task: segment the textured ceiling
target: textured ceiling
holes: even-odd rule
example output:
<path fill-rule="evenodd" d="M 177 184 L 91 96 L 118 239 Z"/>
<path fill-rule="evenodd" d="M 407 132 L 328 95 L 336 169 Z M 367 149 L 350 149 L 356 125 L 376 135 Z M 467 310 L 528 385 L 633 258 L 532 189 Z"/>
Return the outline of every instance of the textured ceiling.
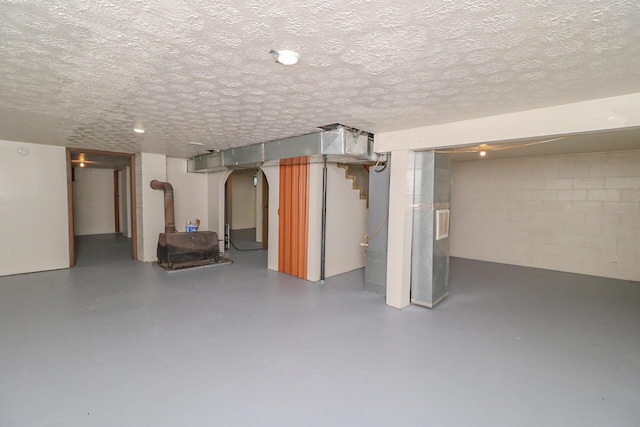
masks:
<path fill-rule="evenodd" d="M 640 2 L 634 0 L 553 1 L 549 0 L 379 1 L 363 0 L 231 1 L 191 0 L 187 2 L 167 0 L 4 0 L 0 5 L 0 139 L 126 152 L 146 151 L 184 158 L 212 150 L 252 144 L 316 131 L 318 127 L 336 122 L 376 133 L 631 93 L 640 92 Z M 289 68 L 274 62 L 270 49 L 290 49 L 301 53 L 300 63 Z M 131 132 L 137 122 L 147 129 L 143 136 Z"/>

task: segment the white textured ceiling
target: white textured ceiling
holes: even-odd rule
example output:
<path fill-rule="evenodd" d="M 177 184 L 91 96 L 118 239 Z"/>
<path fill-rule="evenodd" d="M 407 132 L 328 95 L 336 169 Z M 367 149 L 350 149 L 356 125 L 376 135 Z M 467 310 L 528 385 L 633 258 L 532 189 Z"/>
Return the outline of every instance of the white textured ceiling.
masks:
<path fill-rule="evenodd" d="M 336 122 L 376 133 L 631 93 L 640 92 L 640 2 L 636 0 L 450 0 L 406 0 L 384 1 L 358 0 L 254 0 L 250 1 L 174 0 L 5 0 L 0 3 L 0 139 L 126 152 L 154 152 L 182 158 L 212 150 L 252 144 L 316 131 L 318 127 Z M 289 68 L 276 63 L 268 52 L 272 49 L 290 49 L 301 53 L 300 63 Z M 132 128 L 138 121 L 148 130 L 144 135 L 133 134 Z"/>

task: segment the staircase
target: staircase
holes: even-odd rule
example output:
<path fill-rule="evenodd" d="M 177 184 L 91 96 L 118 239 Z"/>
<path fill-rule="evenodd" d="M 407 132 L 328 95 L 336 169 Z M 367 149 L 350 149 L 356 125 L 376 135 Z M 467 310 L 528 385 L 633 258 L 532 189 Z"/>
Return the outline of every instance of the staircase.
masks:
<path fill-rule="evenodd" d="M 369 170 L 368 165 L 358 164 L 350 164 L 338 163 L 337 166 L 345 171 L 345 178 L 352 180 L 352 189 L 359 191 L 359 196 L 361 200 L 365 200 L 368 209 L 369 195 Z"/>

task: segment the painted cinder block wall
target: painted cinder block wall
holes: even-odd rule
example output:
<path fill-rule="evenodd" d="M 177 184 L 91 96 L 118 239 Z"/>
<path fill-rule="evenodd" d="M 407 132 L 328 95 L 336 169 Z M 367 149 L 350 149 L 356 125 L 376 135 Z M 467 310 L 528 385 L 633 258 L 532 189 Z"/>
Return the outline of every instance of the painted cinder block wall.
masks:
<path fill-rule="evenodd" d="M 188 159 L 167 158 L 166 168 L 167 172 L 167 182 L 171 183 L 174 190 L 174 210 L 175 222 L 177 231 L 182 232 L 186 231 L 186 222 L 201 219 L 199 230 L 204 231 L 209 231 L 208 214 L 208 206 L 207 193 L 208 183 L 206 174 L 198 173 L 191 173 L 187 172 Z"/>
<path fill-rule="evenodd" d="M 187 173 L 187 159 L 168 158 L 164 155 L 147 153 L 140 153 L 135 156 L 136 164 L 136 192 L 138 239 L 138 260 L 149 262 L 157 260 L 157 252 L 158 235 L 164 231 L 164 192 L 160 190 L 155 190 L 150 187 L 151 180 L 165 181 L 171 183 L 174 190 L 174 214 L 177 231 L 185 231 L 185 224 L 187 220 L 201 219 L 201 230 L 207 230 L 209 217 L 207 196 L 208 182 L 206 175 Z"/>
<path fill-rule="evenodd" d="M 640 281 L 640 151 L 619 152 L 474 161 L 454 163 L 452 181 L 451 256 L 629 280 Z"/>

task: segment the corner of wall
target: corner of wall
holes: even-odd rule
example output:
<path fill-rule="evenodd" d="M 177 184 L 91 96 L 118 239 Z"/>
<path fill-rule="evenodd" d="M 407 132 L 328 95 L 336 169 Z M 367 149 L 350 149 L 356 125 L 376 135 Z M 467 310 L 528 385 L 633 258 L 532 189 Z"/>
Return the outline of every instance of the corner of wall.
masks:
<path fill-rule="evenodd" d="M 164 196 L 162 192 L 151 188 L 149 183 L 153 180 L 167 181 L 167 163 L 165 155 L 146 153 L 137 153 L 136 158 L 136 198 L 138 206 L 137 212 L 138 246 L 138 259 L 145 262 L 157 261 L 156 251 L 158 235 L 164 230 Z"/>

